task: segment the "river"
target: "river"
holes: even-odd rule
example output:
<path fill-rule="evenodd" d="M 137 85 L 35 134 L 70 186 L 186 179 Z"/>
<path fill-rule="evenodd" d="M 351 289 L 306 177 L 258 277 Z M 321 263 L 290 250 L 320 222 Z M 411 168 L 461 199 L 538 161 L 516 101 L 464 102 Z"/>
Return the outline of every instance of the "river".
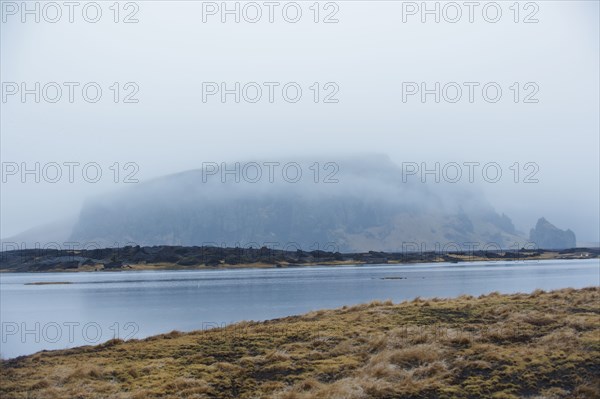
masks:
<path fill-rule="evenodd" d="M 1 330 L 0 357 L 10 358 L 46 349 L 56 349 L 100 343 L 117 336 L 124 339 L 145 337 L 174 330 L 186 331 L 209 328 L 244 320 L 263 320 L 303 313 L 314 310 L 388 299 L 397 302 L 418 297 L 455 297 L 463 294 L 478 295 L 497 291 L 503 293 L 530 292 L 538 288 L 548 290 L 569 287 L 579 288 L 600 285 L 600 260 L 592 259 L 504 262 L 443 263 L 408 265 L 319 266 L 273 269 L 201 270 L 189 271 L 145 271 L 70 273 L 7 273 L 0 275 L 0 312 Z M 62 285 L 25 285 L 33 282 L 70 282 Z"/>

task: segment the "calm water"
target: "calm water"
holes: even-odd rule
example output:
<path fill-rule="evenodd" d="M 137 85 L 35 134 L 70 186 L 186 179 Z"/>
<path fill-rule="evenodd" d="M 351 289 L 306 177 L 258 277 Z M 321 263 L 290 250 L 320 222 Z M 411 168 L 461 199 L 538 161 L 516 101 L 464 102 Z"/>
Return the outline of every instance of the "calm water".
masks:
<path fill-rule="evenodd" d="M 530 292 L 538 288 L 547 290 L 568 287 L 577 288 L 600 285 L 600 262 L 595 260 L 558 261 L 498 262 L 459 264 L 382 265 L 336 267 L 308 267 L 289 269 L 260 269 L 204 271 L 152 271 L 87 273 L 0 274 L 0 316 L 2 331 L 0 354 L 5 359 L 46 349 L 56 349 L 103 342 L 117 335 L 122 338 L 140 338 L 173 330 L 185 331 L 208 328 L 243 320 L 261 320 L 302 313 L 312 310 L 390 299 L 396 302 L 417 297 L 452 297 L 464 294 L 477 295 L 497 291 L 505 293 Z M 24 283 L 43 281 L 66 281 L 74 284 L 31 286 Z"/>

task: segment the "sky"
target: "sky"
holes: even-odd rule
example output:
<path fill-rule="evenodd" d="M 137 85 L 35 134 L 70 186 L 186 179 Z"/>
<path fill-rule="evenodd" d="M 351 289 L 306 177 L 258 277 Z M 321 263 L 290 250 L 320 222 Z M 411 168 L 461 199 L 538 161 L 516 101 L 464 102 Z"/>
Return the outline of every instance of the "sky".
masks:
<path fill-rule="evenodd" d="M 208 162 L 310 158 L 324 159 L 364 153 L 384 154 L 397 164 L 420 169 L 412 178 L 421 179 L 420 170 L 462 166 L 460 183 L 482 192 L 495 209 L 510 216 L 517 227 L 526 233 L 542 215 L 560 228 L 572 228 L 581 242 L 600 242 L 599 12 L 597 1 L 480 2 L 471 10 L 461 2 L 427 2 L 428 10 L 439 10 L 439 15 L 423 13 L 422 2 L 367 1 L 227 2 L 227 10 L 239 10 L 239 14 L 223 12 L 223 2 L 177 1 L 97 2 L 81 2 L 72 11 L 62 2 L 26 2 L 31 11 L 37 6 L 40 14 L 22 12 L 22 2 L 1 2 L 0 77 L 2 82 L 0 156 L 2 165 L 0 237 L 5 238 L 40 225 L 76 216 L 87 199 L 164 175 L 201 167 Z M 440 190 L 450 189 L 452 177 L 425 175 L 425 181 Z M 486 164 L 503 173 L 499 180 L 480 172 Z M 478 163 L 471 183 L 465 164 Z"/>

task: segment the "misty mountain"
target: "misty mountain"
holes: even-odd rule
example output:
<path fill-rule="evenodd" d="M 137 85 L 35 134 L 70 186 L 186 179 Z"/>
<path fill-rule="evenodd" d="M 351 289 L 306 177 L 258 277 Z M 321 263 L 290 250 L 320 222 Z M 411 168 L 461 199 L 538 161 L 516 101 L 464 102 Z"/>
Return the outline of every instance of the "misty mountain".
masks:
<path fill-rule="evenodd" d="M 515 242 L 525 242 L 508 217 L 497 213 L 481 195 L 450 184 L 424 184 L 417 178 L 403 180 L 401 168 L 382 156 L 365 156 L 332 161 L 298 161 L 294 164 L 282 161 L 269 163 L 265 161 L 208 165 L 204 168 L 166 176 L 88 201 L 84 206 L 70 236 L 70 241 L 98 243 L 102 245 L 203 245 L 253 247 L 267 246 L 282 249 L 322 250 L 348 252 L 373 250 L 386 251 L 455 249 L 460 246 L 477 244 L 480 249 L 489 244 L 493 247 L 514 247 Z"/>

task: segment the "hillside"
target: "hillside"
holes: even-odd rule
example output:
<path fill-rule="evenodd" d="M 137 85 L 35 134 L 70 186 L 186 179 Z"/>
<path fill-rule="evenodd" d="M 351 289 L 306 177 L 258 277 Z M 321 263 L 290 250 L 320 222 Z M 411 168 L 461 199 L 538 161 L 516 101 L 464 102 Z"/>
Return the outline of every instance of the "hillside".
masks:
<path fill-rule="evenodd" d="M 248 176 L 250 172 L 231 175 L 206 169 L 188 171 L 138 184 L 114 194 L 91 199 L 84 207 L 72 231 L 69 241 L 98 243 L 102 246 L 131 243 L 139 245 L 223 246 L 262 247 L 274 242 L 281 248 L 293 244 L 305 251 L 324 250 L 344 252 L 379 251 L 401 251 L 404 243 L 414 243 L 434 251 L 435 246 L 453 243 L 477 242 L 482 246 L 491 243 L 503 248 L 514 247 L 514 242 L 527 242 L 515 229 L 508 216 L 497 213 L 482 196 L 472 191 L 449 184 L 424 184 L 417 175 L 403 179 L 402 169 L 384 157 L 354 157 L 329 163 L 325 160 L 319 162 L 320 175 L 315 176 L 314 163 L 298 161 L 302 176 L 298 181 L 292 181 L 289 172 L 283 177 L 283 167 L 274 170 L 270 182 L 265 166 L 260 167 L 264 175 L 255 183 Z M 242 163 L 237 167 L 241 172 L 253 163 Z M 219 169 L 233 168 L 233 163 Z M 267 161 L 259 161 L 257 165 L 265 165 Z"/>

